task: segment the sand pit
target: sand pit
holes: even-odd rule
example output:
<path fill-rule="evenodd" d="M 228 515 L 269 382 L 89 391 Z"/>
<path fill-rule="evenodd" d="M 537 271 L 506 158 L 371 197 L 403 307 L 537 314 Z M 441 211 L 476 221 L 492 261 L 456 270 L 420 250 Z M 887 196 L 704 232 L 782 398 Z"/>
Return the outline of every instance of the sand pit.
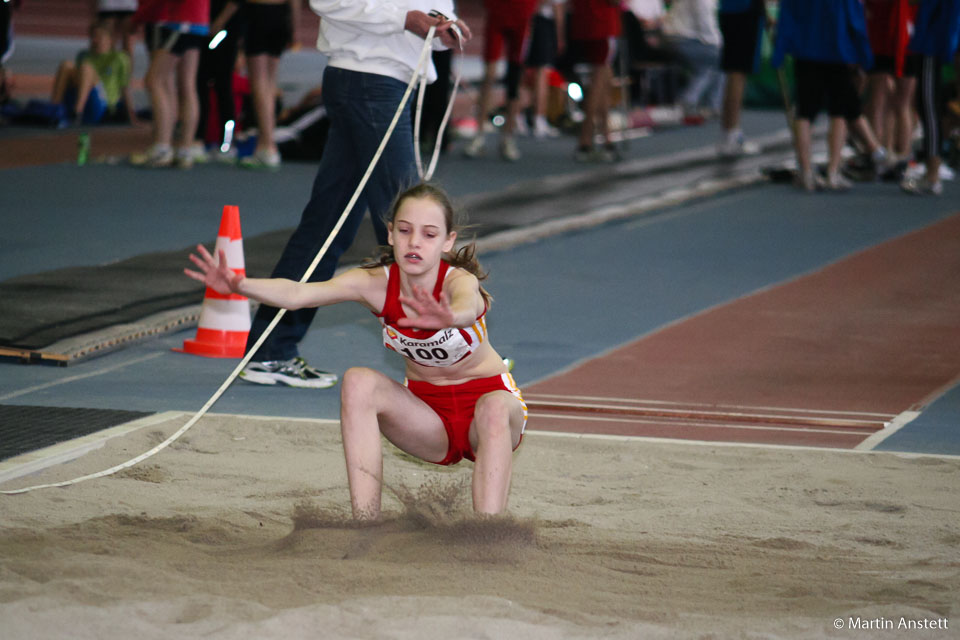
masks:
<path fill-rule="evenodd" d="M 509 517 L 479 522 L 469 512 L 469 463 L 448 470 L 421 464 L 390 449 L 385 458 L 387 519 L 380 526 L 359 528 L 351 520 L 337 424 L 332 422 L 209 415 L 170 448 L 125 473 L 68 487 L 0 498 L 0 626 L 2 638 L 445 638 L 960 638 L 960 459 L 571 438 L 531 433 L 517 454 Z M 186 415 L 110 440 L 105 446 L 74 461 L 2 485 L 6 489 L 65 479 L 106 468 L 148 449 L 185 422 Z"/>

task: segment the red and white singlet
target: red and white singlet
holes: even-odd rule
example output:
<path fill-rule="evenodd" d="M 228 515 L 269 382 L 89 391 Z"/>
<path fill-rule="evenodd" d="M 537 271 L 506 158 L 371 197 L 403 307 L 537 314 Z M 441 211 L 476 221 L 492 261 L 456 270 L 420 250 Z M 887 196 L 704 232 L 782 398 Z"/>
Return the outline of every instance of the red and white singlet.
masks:
<path fill-rule="evenodd" d="M 399 300 L 400 288 L 400 271 L 397 264 L 393 263 L 388 267 L 384 266 L 388 281 L 385 303 L 381 313 L 375 315 L 380 318 L 383 329 L 384 346 L 401 354 L 419 365 L 441 367 L 453 365 L 473 353 L 488 336 L 483 312 L 469 328 L 450 328 L 438 330 L 425 330 L 397 327 L 396 322 L 401 318 L 406 317 Z M 449 263 L 441 261 L 437 281 L 434 288 L 433 297 L 439 300 L 446 275 L 451 272 Z"/>

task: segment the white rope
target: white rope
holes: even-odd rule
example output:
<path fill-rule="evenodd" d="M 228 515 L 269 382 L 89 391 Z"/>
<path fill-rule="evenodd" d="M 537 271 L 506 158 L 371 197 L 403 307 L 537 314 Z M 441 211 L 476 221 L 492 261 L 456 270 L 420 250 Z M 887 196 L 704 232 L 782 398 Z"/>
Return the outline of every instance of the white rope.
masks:
<path fill-rule="evenodd" d="M 222 384 L 197 413 L 192 416 L 184 425 L 168 438 L 143 454 L 108 469 L 69 480 L 53 483 L 36 485 L 14 490 L 2 490 L 0 494 L 11 495 L 20 494 L 39 489 L 70 486 L 84 481 L 107 476 L 131 467 L 149 458 L 167 447 L 189 430 L 207 413 L 239 375 L 285 314 L 286 309 L 278 309 L 277 313 L 260 337 Z M 375 154 L 346 207 L 332 231 L 300 280 L 301 283 L 306 282 L 315 270 L 345 222 L 371 175 L 390 138 L 421 72 L 427 54 L 432 48 L 432 41 L 436 29 L 432 25 L 429 30 L 416 67 L 396 112 Z"/>
<path fill-rule="evenodd" d="M 436 167 L 446 126 L 452 111 L 461 78 L 461 71 L 458 67 L 452 92 L 438 130 L 430 163 L 425 171 L 423 167 L 419 143 L 423 102 L 427 84 L 425 73 L 422 77 L 419 90 L 414 123 L 414 151 L 418 173 L 421 180 L 425 182 L 431 179 Z M 462 39 L 457 38 L 462 54 L 463 48 Z"/>

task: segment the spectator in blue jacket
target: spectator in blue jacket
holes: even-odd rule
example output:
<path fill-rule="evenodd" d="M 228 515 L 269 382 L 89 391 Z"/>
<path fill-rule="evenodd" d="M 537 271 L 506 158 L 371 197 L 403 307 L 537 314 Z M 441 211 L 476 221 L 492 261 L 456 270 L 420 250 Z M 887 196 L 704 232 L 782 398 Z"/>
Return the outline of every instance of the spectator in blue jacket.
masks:
<path fill-rule="evenodd" d="M 869 69 L 873 61 L 866 29 L 864 10 L 860 0 L 781 0 L 773 61 L 773 65 L 778 68 L 786 55 L 793 55 L 796 93 L 796 118 L 795 145 L 799 168 L 797 185 L 808 192 L 822 187 L 831 190 L 846 190 L 852 185 L 840 174 L 841 152 L 846 139 L 848 124 L 864 143 L 878 172 L 886 170 L 887 152 L 878 142 L 862 112 L 854 76 L 856 66 Z M 828 162 L 826 179 L 822 181 L 815 175 L 811 163 L 811 126 L 824 101 L 830 118 L 828 137 Z"/>
<path fill-rule="evenodd" d="M 941 195 L 943 187 L 940 176 L 942 132 L 940 127 L 941 83 L 941 65 L 951 61 L 958 48 L 960 40 L 960 0 L 922 0 L 914 24 L 914 33 L 909 46 L 910 50 L 922 56 L 918 96 L 918 111 L 923 124 L 923 149 L 925 156 L 925 173 L 921 176 L 907 176 L 900 185 L 904 190 L 916 194 Z"/>

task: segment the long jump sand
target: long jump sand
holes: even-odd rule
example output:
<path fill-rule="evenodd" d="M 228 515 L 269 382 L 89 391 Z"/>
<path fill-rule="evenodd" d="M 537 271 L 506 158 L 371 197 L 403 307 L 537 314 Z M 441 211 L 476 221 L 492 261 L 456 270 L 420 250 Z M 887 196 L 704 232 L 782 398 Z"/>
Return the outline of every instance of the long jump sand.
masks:
<path fill-rule="evenodd" d="M 469 514 L 469 463 L 449 469 L 423 465 L 388 448 L 385 460 L 387 519 L 377 527 L 352 526 L 338 426 L 332 422 L 223 416 L 208 416 L 168 450 L 118 475 L 68 487 L 0 497 L 0 633 L 7 640 L 33 638 L 419 638 L 957 638 L 960 625 L 960 460 L 948 458 L 552 437 L 531 432 L 517 454 L 509 517 L 480 522 Z M 185 422 L 186 416 L 117 437 L 78 460 L 3 484 L 8 489 L 64 479 L 107 468 L 150 448 Z"/>

